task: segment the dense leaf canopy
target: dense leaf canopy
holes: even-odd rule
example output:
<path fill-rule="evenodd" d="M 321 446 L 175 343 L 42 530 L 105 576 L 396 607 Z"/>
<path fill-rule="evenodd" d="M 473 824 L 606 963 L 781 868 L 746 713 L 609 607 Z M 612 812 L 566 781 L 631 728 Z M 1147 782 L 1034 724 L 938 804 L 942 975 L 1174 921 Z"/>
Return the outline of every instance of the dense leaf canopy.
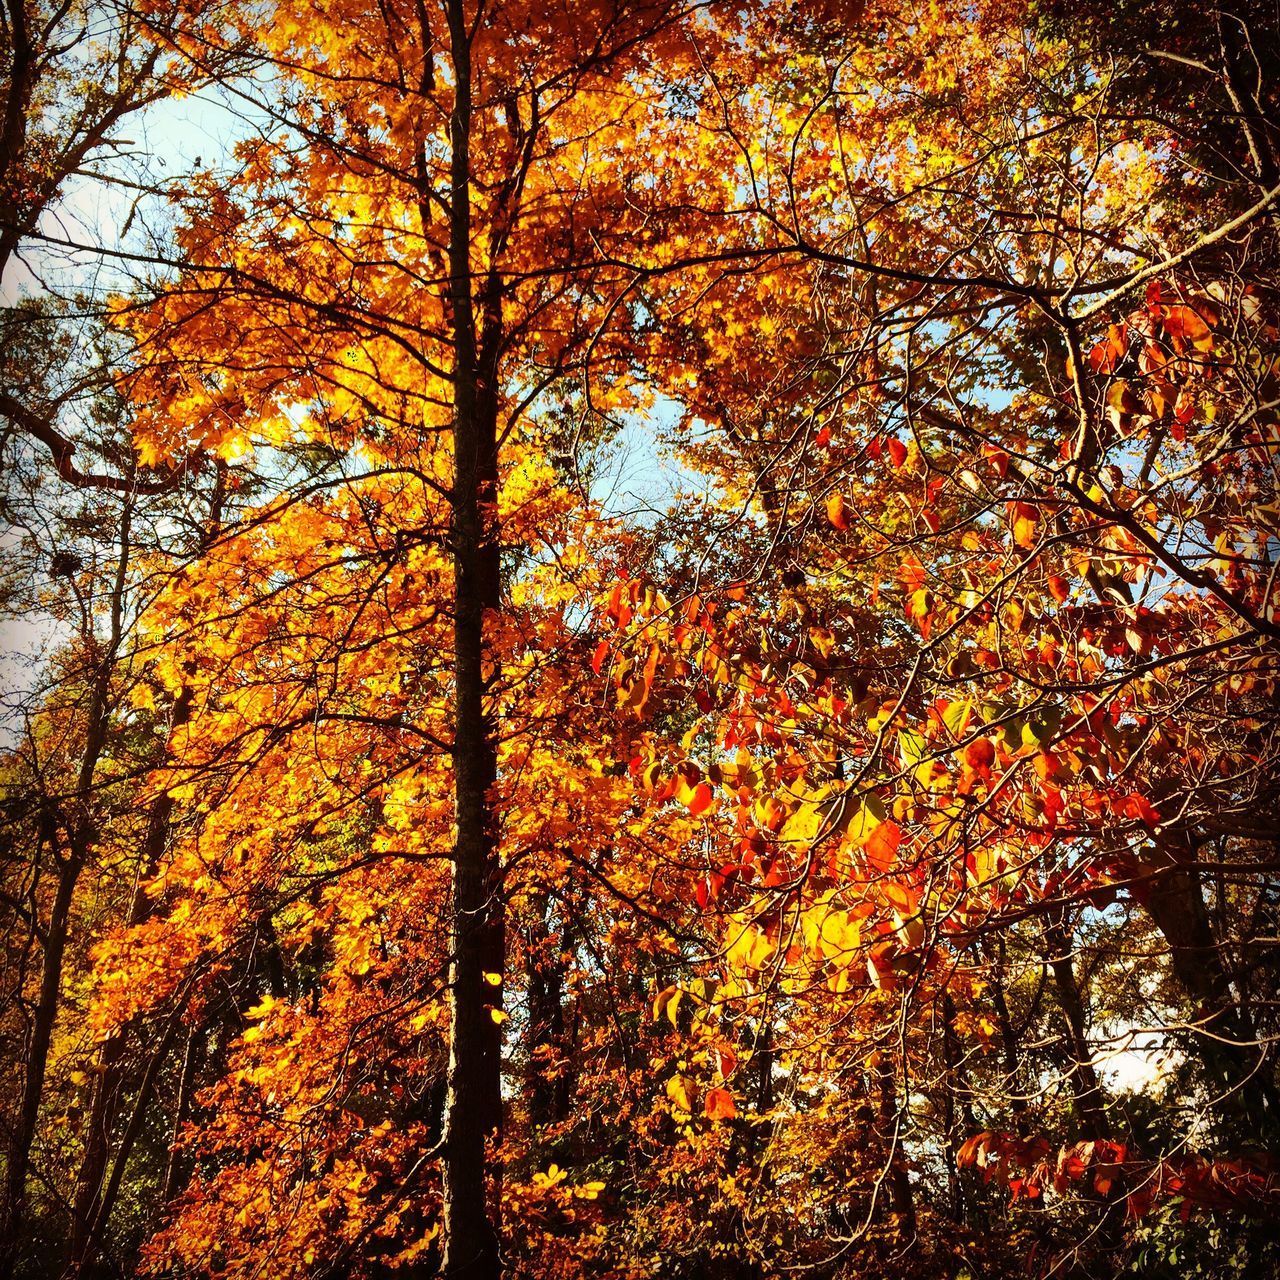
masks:
<path fill-rule="evenodd" d="M 1273 6 L 983 0 L 5 0 L 0 239 L 9 306 L 0 321 L 6 671 L 0 834 L 0 1272 L 3 1276 L 707 1278 L 1260 1277 L 1280 1268 L 1280 861 L 1280 615 L 1280 32 Z M 178 134 L 202 113 L 215 124 L 197 160 Z"/>

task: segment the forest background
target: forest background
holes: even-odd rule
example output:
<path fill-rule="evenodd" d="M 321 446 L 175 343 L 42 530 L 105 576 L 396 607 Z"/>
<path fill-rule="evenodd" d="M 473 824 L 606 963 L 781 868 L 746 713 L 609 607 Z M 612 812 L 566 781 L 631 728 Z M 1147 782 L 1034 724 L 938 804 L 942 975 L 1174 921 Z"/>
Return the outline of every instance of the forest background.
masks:
<path fill-rule="evenodd" d="M 6 694 L 0 764 L 0 1273 L 6 1276 L 421 1277 L 1254 1277 L 1280 1273 L 1277 679 L 1280 407 L 1280 17 L 1274 5 L 904 0 L 4 0 L 0 140 L 0 422 Z"/>

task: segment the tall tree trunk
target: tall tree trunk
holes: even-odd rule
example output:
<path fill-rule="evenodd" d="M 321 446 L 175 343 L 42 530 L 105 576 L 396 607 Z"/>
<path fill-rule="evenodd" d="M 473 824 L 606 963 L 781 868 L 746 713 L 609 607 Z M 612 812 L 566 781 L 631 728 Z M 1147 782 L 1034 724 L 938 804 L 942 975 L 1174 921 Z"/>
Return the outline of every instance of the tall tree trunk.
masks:
<path fill-rule="evenodd" d="M 30 1156 L 43 1095 L 47 1062 L 60 994 L 63 959 L 68 932 L 70 911 L 81 866 L 80 860 L 74 855 L 60 865 L 55 894 L 45 935 L 40 987 L 25 1054 L 22 1093 L 7 1155 L 3 1210 L 0 1216 L 0 1274 L 7 1278 L 12 1274 L 16 1259 L 14 1255 L 20 1230 Z"/>
<path fill-rule="evenodd" d="M 35 52 L 32 47 L 25 0 L 8 0 L 6 8 L 9 61 L 3 120 L 0 124 L 0 273 L 20 244 L 27 222 L 18 194 L 21 189 L 18 172 L 26 149 L 27 120 L 33 84 Z"/>
<path fill-rule="evenodd" d="M 1069 1060 L 1067 1070 L 1079 1122 L 1088 1138 L 1097 1139 L 1106 1137 L 1108 1130 L 1102 1095 L 1088 1042 L 1086 1013 L 1074 972 L 1073 949 L 1061 915 L 1049 919 L 1045 927 L 1047 960 L 1054 978 L 1056 992 L 1066 1025 Z"/>
<path fill-rule="evenodd" d="M 124 1085 L 126 1029 L 120 1028 L 112 1032 L 99 1050 L 98 1073 L 87 1130 L 86 1149 L 77 1175 L 68 1274 L 75 1276 L 86 1263 L 89 1245 L 95 1231 L 100 1235 L 114 1207 L 114 1195 L 103 1195 L 103 1180 L 110 1155 L 111 1139 L 121 1103 Z M 144 923 L 150 915 L 154 901 L 145 888 L 158 871 L 169 837 L 175 802 L 167 788 L 152 800 L 139 870 L 126 917 L 128 928 Z M 201 537 L 201 548 L 206 551 L 213 543 L 221 526 L 226 491 L 227 465 L 218 459 L 207 525 Z M 176 733 L 190 723 L 194 692 L 192 686 L 184 683 L 172 705 L 166 737 L 166 754 Z M 184 1061 L 183 1080 L 188 1087 L 187 1065 Z"/>
<path fill-rule="evenodd" d="M 102 1186 L 110 1154 L 112 1137 L 124 1087 L 124 1058 L 128 1035 L 123 1028 L 113 1031 L 99 1049 L 97 1075 L 86 1132 L 86 1146 L 77 1177 L 69 1258 L 69 1274 L 77 1274 L 86 1261 L 86 1251 L 96 1222 L 105 1222 L 113 1206 L 102 1197 Z M 174 803 L 171 795 L 164 790 L 152 802 L 143 849 L 142 861 L 126 917 L 129 928 L 145 922 L 153 904 L 145 885 L 155 876 L 167 842 Z M 190 688 L 184 687 L 175 701 L 170 718 L 169 738 L 189 721 L 192 696 Z"/>
<path fill-rule="evenodd" d="M 1246 16 L 1249 6 L 1238 4 L 1219 4 L 1216 11 L 1223 84 L 1235 113 L 1235 122 L 1246 144 L 1257 189 L 1264 194 L 1277 184 L 1278 160 L 1272 136 L 1273 125 L 1255 91 L 1266 83 L 1265 76 L 1275 74 L 1275 65 L 1267 67 L 1266 42 L 1255 42 Z"/>
<path fill-rule="evenodd" d="M 1019 1136 L 1027 1136 L 1026 1099 L 1022 1090 L 1018 1037 L 1005 995 L 1005 945 L 1002 935 L 995 938 L 994 960 L 991 972 L 990 990 L 997 1023 L 1000 1032 L 1001 1060 L 1006 1075 L 1002 1091 L 1007 1097 Z"/>
<path fill-rule="evenodd" d="M 190 1114 L 201 1053 L 203 1030 L 199 1027 L 191 1027 L 188 1033 L 174 1111 L 172 1139 L 162 1192 L 162 1200 L 166 1205 L 183 1190 L 190 1175 L 190 1163 L 183 1153 L 179 1141 L 181 1132 Z"/>
<path fill-rule="evenodd" d="M 898 1232 L 903 1239 L 909 1241 L 915 1239 L 918 1230 L 909 1173 L 903 1149 L 901 1124 L 892 1057 L 882 1050 L 875 1069 L 878 1099 L 879 1136 L 887 1151 L 886 1175 L 890 1197 L 890 1208 L 896 1219 Z"/>
<path fill-rule="evenodd" d="M 112 1274 L 118 1269 L 114 1267 L 95 1268 L 108 1215 L 118 1196 L 132 1151 L 141 1133 L 144 1120 L 153 1098 L 158 1074 L 174 1042 L 181 1022 L 182 1008 L 178 1007 L 170 1016 L 164 1035 L 146 1063 L 133 1100 L 132 1110 L 121 1134 L 109 1176 L 95 1205 L 95 1211 L 84 1225 L 81 1249 L 64 1275 Z"/>
<path fill-rule="evenodd" d="M 945 1159 L 950 1190 L 950 1212 L 954 1221 L 963 1224 L 967 1216 L 965 1188 L 958 1162 L 958 1151 L 964 1140 L 964 1135 L 975 1127 L 969 1092 L 965 1080 L 963 1047 L 955 1026 L 956 1008 L 952 996 L 947 991 L 943 996 L 941 1006 L 942 1054 L 944 1069 L 942 1096 L 942 1116 L 945 1133 Z"/>
<path fill-rule="evenodd" d="M 1233 995 L 1230 978 L 1218 940 L 1214 937 L 1204 899 L 1194 843 L 1187 836 L 1174 836 L 1161 841 L 1159 847 L 1168 863 L 1150 882 L 1144 906 L 1168 945 L 1172 970 L 1193 1003 L 1194 1041 L 1198 1054 L 1222 1096 L 1223 1109 L 1243 1117 L 1255 1134 L 1268 1124 L 1277 1124 L 1273 1101 L 1268 1095 L 1272 1082 L 1262 1074 L 1261 1051 L 1246 1042 L 1252 1038 Z"/>
<path fill-rule="evenodd" d="M 564 968 L 560 953 L 571 946 L 568 939 L 560 940 L 554 936 L 550 902 L 545 892 L 534 906 L 535 935 L 530 939 L 530 967 L 528 983 L 527 1068 L 525 1091 L 530 1126 L 536 1132 L 552 1128 L 563 1121 L 568 1114 L 571 1089 L 567 1068 L 564 1008 Z M 558 1161 L 561 1156 L 553 1142 L 549 1148 L 550 1155 Z"/>
<path fill-rule="evenodd" d="M 0 1278 L 7 1280 L 14 1270 L 16 1239 L 20 1230 L 30 1158 L 44 1092 L 47 1063 L 60 998 L 63 963 L 77 882 L 98 836 L 93 793 L 98 765 L 106 745 L 111 705 L 111 678 L 123 631 L 125 594 L 131 547 L 132 506 L 127 500 L 120 511 L 119 552 L 109 597 L 109 630 L 106 644 L 99 650 L 87 613 L 81 640 L 87 652 L 96 654 L 91 692 L 85 719 L 85 740 L 78 767 L 73 804 L 66 810 L 55 801 L 44 816 L 47 841 L 58 866 L 58 879 L 44 942 L 40 992 L 26 1051 L 22 1096 L 8 1150 L 3 1203 L 0 1207 Z M 67 853 L 61 858 L 58 853 L 60 826 L 66 835 Z"/>
<path fill-rule="evenodd" d="M 491 799 L 496 777 L 495 734 L 486 703 L 488 657 L 484 614 L 500 607 L 499 551 L 496 528 L 497 418 L 493 336 L 486 328 L 483 354 L 478 340 L 471 282 L 470 144 L 472 79 L 470 37 L 462 0 L 449 0 L 448 14 L 451 54 L 455 76 L 455 102 L 451 118 L 450 293 L 453 315 L 455 472 L 452 499 L 455 676 L 453 753 L 457 832 L 453 859 L 449 1001 L 451 1032 L 444 1144 L 444 1275 L 484 1280 L 501 1275 L 497 1230 L 490 1210 L 486 1144 L 501 1122 L 500 1030 L 492 1015 L 501 1003 L 501 987 L 490 984 L 485 975 L 503 973 L 504 927 L 496 819 Z"/>

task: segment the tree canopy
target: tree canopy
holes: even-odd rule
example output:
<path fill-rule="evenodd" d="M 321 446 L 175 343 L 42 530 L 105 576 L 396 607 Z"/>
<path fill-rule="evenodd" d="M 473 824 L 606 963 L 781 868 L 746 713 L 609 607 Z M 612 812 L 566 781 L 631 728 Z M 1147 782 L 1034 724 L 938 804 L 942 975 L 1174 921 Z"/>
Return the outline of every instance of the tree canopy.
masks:
<path fill-rule="evenodd" d="M 1280 27 L 1273 6 L 965 0 L 5 0 L 0 185 L 4 614 L 16 642 L 0 752 L 1 1273 L 6 1277 L 554 1278 L 1253 1277 L 1280 1269 L 1280 899 L 1277 668 L 1280 640 Z M 195 161 L 176 120 L 218 119 Z"/>

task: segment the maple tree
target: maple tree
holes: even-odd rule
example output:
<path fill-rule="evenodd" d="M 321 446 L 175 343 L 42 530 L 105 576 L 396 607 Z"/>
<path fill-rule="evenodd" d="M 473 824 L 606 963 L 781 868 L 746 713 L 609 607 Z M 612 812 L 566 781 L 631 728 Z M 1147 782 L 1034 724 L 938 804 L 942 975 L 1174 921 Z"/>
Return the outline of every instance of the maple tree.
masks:
<path fill-rule="evenodd" d="M 55 618 L 57 654 L 5 761 L 6 1063 L 5 1267 L 21 1274 L 586 1276 L 1165 1274 L 1182 1248 L 1242 1273 L 1275 1263 L 1276 803 L 1277 135 L 1274 18 L 1253 5 L 1180 13 L 1147 7 L 921 3 L 427 2 L 142 5 L 64 49 L 53 33 L 75 14 L 14 3 L 9 18 L 4 250 L 65 238 L 38 222 L 89 154 L 110 152 L 120 119 L 164 95 L 219 84 L 238 104 L 242 133 L 222 162 L 146 193 L 169 201 L 164 249 L 114 254 L 135 276 L 91 305 L 96 352 L 79 354 L 66 303 L 25 301 L 0 403 L 20 481 L 5 512 L 18 537 L 10 608 Z M 607 487 L 611 456 L 638 438 L 675 459 L 684 493 L 667 511 L 628 512 Z M 59 125 L 53 96 L 106 55 L 119 85 Z"/>

